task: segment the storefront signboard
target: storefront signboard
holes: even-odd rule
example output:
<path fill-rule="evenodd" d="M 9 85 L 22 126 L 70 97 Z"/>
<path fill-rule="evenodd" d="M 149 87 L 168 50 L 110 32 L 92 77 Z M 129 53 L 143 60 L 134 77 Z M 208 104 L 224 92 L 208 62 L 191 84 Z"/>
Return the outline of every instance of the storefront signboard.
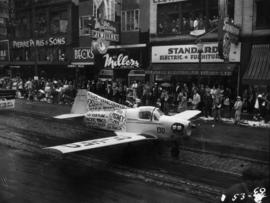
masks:
<path fill-rule="evenodd" d="M 3 61 L 9 61 L 9 41 L 7 40 L 1 40 L 0 43 L 0 62 Z"/>
<path fill-rule="evenodd" d="M 73 48 L 73 55 L 72 64 L 87 64 L 89 65 L 94 64 L 94 56 L 93 51 L 91 47 L 80 47 L 76 48 Z"/>
<path fill-rule="evenodd" d="M 129 57 L 128 55 L 125 55 L 122 53 L 119 54 L 114 56 L 108 55 L 110 54 L 106 54 L 103 56 L 105 59 L 104 68 L 119 69 L 119 68 L 124 69 L 135 69 L 139 68 L 140 65 L 138 61 Z"/>
<path fill-rule="evenodd" d="M 152 49 L 152 63 L 198 63 L 199 59 L 199 55 L 198 48 L 196 44 L 190 44 L 188 45 L 180 45 L 158 46 L 153 46 Z M 219 58 L 218 49 L 218 43 L 204 43 L 203 46 L 203 51 L 201 54 L 201 62 L 204 63 L 211 63 L 224 62 L 224 60 Z M 231 46 L 230 55 L 230 61 L 233 62 L 240 62 L 240 55 L 241 45 L 240 43 L 237 45 L 233 45 Z"/>
<path fill-rule="evenodd" d="M 65 45 L 66 43 L 66 38 L 64 37 L 49 37 L 51 38 L 43 39 L 37 39 L 35 44 L 35 40 L 33 39 L 26 40 L 22 40 L 18 41 L 19 40 L 14 40 L 12 43 L 12 47 L 15 48 L 23 48 L 34 47 L 36 43 L 37 48 L 38 47 L 50 46 L 54 46 Z"/>
<path fill-rule="evenodd" d="M 92 17 L 89 16 L 88 19 L 90 27 L 90 34 L 91 38 L 96 39 L 102 38 L 103 39 L 109 41 L 113 41 L 118 42 L 119 40 L 119 35 L 117 32 L 117 27 L 115 23 L 111 21 L 100 18 Z"/>

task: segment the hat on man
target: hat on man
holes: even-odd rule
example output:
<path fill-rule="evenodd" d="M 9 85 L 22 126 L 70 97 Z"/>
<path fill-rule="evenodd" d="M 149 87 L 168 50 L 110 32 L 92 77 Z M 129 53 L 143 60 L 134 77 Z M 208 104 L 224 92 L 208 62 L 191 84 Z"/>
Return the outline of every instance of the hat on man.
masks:
<path fill-rule="evenodd" d="M 239 96 L 237 96 L 237 99 L 241 99 L 241 97 Z"/>

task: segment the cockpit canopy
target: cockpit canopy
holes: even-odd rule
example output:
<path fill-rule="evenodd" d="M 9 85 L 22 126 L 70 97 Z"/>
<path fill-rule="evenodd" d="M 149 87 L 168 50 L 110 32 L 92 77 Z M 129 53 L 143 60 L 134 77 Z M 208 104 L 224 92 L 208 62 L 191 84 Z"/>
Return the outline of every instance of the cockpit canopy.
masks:
<path fill-rule="evenodd" d="M 151 121 L 159 121 L 159 118 L 163 115 L 165 114 L 159 109 L 155 107 L 141 107 L 139 108 L 138 117 L 139 119 Z"/>

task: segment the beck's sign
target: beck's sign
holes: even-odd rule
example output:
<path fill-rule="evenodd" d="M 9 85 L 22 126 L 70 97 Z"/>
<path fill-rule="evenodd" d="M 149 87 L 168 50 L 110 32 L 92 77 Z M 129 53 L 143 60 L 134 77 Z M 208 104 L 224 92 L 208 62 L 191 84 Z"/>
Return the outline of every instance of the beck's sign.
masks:
<path fill-rule="evenodd" d="M 94 56 L 93 51 L 91 47 L 80 47 L 76 48 L 73 48 L 73 56 L 72 63 L 83 63 L 87 64 L 91 65 L 89 64 L 94 64 Z"/>
<path fill-rule="evenodd" d="M 152 63 L 198 63 L 199 59 L 199 53 L 198 48 L 196 44 L 191 44 L 189 45 L 181 45 L 159 46 L 153 46 L 152 49 Z M 205 43 L 203 46 L 203 51 L 201 54 L 201 62 L 203 63 L 207 63 L 224 62 L 224 60 L 219 58 L 218 49 L 218 43 Z M 240 62 L 240 55 L 241 45 L 240 43 L 237 45 L 235 45 L 231 47 L 230 56 L 230 62 Z"/>

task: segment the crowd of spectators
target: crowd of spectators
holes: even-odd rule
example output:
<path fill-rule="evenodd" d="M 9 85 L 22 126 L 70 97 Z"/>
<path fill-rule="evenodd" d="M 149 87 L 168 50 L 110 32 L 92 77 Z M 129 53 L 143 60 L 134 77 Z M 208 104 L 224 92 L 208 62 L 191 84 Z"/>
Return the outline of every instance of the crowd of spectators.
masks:
<path fill-rule="evenodd" d="M 75 81 L 62 79 L 49 79 L 41 78 L 38 80 L 31 79 L 25 80 L 18 77 L 11 79 L 0 79 L 0 88 L 12 89 L 17 90 L 17 97 L 26 99 L 30 101 L 41 101 L 50 103 L 65 104 L 72 104 L 76 93 L 76 88 L 84 88 L 92 92 L 116 102 L 130 106 L 148 105 L 157 106 L 166 114 L 173 112 L 181 112 L 188 109 L 200 109 L 205 117 L 211 116 L 218 122 L 222 117 L 229 118 L 234 117 L 237 124 L 240 121 L 242 112 L 248 113 L 255 116 L 252 119 L 269 121 L 270 109 L 270 97 L 269 88 L 261 89 L 250 87 L 244 90 L 242 96 L 237 96 L 233 90 L 227 87 L 220 85 L 216 85 L 210 86 L 202 84 L 198 85 L 193 83 L 179 83 L 174 84 L 166 83 L 157 83 L 151 84 L 148 82 L 144 83 L 135 81 L 128 85 L 121 82 L 113 81 L 87 80 L 82 80 L 75 84 Z"/>
<path fill-rule="evenodd" d="M 207 18 L 207 17 L 202 15 L 194 16 L 190 16 L 182 17 L 182 19 L 178 18 L 174 19 L 165 18 L 159 21 L 158 24 L 158 33 L 161 34 L 189 34 L 191 30 L 192 31 L 195 30 L 208 29 L 212 29 L 218 26 L 218 20 L 219 22 L 218 16 L 212 16 L 211 18 Z"/>

